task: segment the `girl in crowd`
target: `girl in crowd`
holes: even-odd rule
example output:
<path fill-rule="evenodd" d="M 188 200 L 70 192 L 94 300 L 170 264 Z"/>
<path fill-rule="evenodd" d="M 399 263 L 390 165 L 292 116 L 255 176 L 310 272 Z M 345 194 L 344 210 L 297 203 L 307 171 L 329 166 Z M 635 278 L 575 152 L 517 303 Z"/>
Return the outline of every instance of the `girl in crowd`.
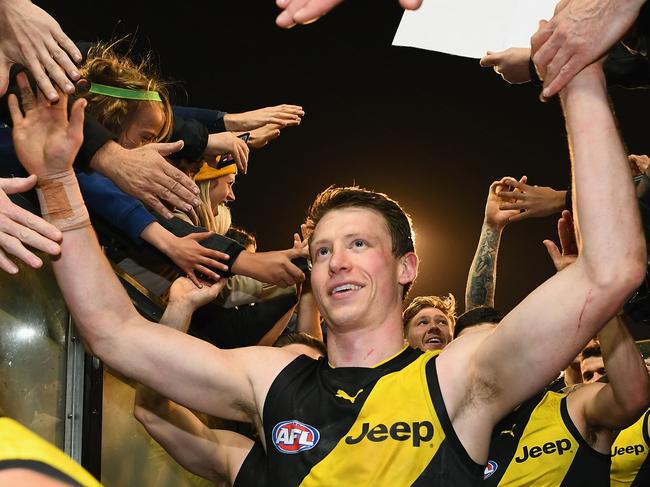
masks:
<path fill-rule="evenodd" d="M 80 68 L 80 73 L 89 83 L 89 90 L 81 95 L 89 101 L 86 111 L 116 136 L 119 143 L 126 148 L 136 148 L 147 143 L 166 141 L 172 132 L 173 116 L 166 84 L 150 71 L 147 60 L 137 64 L 127 57 L 118 55 L 112 45 L 98 44 L 89 50 L 86 62 Z M 218 252 L 201 246 L 198 242 L 210 234 L 196 233 L 181 238 L 162 227 L 151 213 L 136 200 L 125 195 L 107 178 L 97 173 L 86 174 L 81 172 L 77 174 L 84 197 L 91 210 L 124 231 L 136 241 L 145 240 L 171 259 L 180 270 L 196 282 L 195 272 L 200 272 L 213 277 L 217 275 L 206 266 L 224 270 L 226 266 L 217 260 L 223 256 Z"/>
<path fill-rule="evenodd" d="M 211 163 L 203 162 L 194 178 L 200 190 L 200 202 L 198 206 L 186 213 L 177 211 L 175 215 L 196 226 L 200 226 L 221 235 L 225 235 L 231 224 L 231 216 L 230 211 L 226 204 L 235 200 L 235 196 L 233 188 L 237 173 L 237 167 L 234 162 L 218 163 Z M 220 303 L 229 308 L 236 306 L 262 301 L 289 294 L 296 294 L 295 286 L 284 288 L 265 284 L 245 276 L 234 276 L 229 278 L 221 297 Z"/>
<path fill-rule="evenodd" d="M 230 225 L 230 212 L 224 204 L 235 199 L 232 188 L 238 168 L 233 161 L 218 168 L 203 162 L 195 178 L 200 190 L 200 203 L 197 208 L 175 213 L 176 217 L 192 225 L 206 228 L 208 232 L 196 233 L 180 238 L 164 228 L 138 201 L 121 194 L 127 203 L 116 215 L 114 202 L 121 192 L 109 180 L 98 174 L 78 174 L 84 196 L 91 209 L 129 234 L 148 242 L 172 259 L 179 269 L 198 285 L 201 278 L 214 280 L 219 278 L 208 266 L 223 270 L 225 266 L 216 260 L 222 255 L 200 245 L 199 240 L 214 233 L 224 236 Z M 125 147 L 131 148 L 168 139 L 173 125 L 173 117 L 166 85 L 148 71 L 146 63 L 136 64 L 128 58 L 117 55 L 111 46 L 99 45 L 92 47 L 81 72 L 91 88 L 83 95 L 88 101 L 88 113 L 116 135 L 118 142 Z M 239 346 L 257 343 L 272 328 L 281 330 L 284 326 L 274 326 L 297 301 L 295 285 L 285 289 L 265 284 L 253 278 L 238 275 L 230 278 L 219 301 L 201 311 L 197 328 L 206 334 L 218 321 L 220 334 L 207 333 L 206 338 L 223 346 Z M 125 259 L 119 265 L 157 295 L 163 295 L 176 273 L 161 272 L 164 277 L 147 271 L 130 259 Z M 232 308 L 261 300 L 274 302 L 254 309 L 238 310 L 225 313 L 220 307 Z M 244 145 L 242 140 L 228 134 Z"/>

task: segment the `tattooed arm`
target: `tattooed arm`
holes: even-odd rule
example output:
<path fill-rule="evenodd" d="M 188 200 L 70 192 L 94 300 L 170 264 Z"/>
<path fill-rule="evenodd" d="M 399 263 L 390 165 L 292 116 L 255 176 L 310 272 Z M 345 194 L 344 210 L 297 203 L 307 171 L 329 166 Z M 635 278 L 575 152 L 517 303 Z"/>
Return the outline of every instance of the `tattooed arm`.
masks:
<path fill-rule="evenodd" d="M 494 300 L 496 276 L 496 264 L 498 251 L 502 229 L 484 222 L 482 228 L 480 239 L 470 270 L 467 281 L 465 300 L 465 312 L 479 306 L 494 306 Z"/>
<path fill-rule="evenodd" d="M 508 224 L 511 217 L 519 213 L 515 210 L 503 210 L 499 208 L 500 203 L 499 194 L 502 190 L 507 190 L 508 186 L 504 184 L 503 180 L 493 182 L 490 187 L 485 209 L 485 216 L 477 249 L 469 273 L 466 287 L 465 304 L 465 312 L 479 306 L 494 306 L 494 301 L 496 277 L 496 266 L 498 251 L 502 230 Z M 521 178 L 524 183 L 526 177 Z"/>

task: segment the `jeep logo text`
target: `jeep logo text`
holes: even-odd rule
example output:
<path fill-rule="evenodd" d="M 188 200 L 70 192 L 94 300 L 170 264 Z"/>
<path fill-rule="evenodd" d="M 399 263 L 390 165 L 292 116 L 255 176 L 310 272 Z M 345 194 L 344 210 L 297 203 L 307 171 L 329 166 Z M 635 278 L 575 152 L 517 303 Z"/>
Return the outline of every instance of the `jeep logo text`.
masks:
<path fill-rule="evenodd" d="M 397 441 L 406 441 L 411 440 L 413 446 L 416 447 L 420 446 L 421 442 L 428 442 L 434 437 L 434 428 L 432 423 L 428 421 L 422 422 L 414 422 L 411 424 L 404 422 L 396 422 L 390 426 L 380 423 L 371 428 L 369 423 L 363 423 L 361 433 L 358 437 L 347 436 L 344 441 L 350 445 L 359 443 L 365 438 L 372 442 L 381 442 L 390 438 Z"/>

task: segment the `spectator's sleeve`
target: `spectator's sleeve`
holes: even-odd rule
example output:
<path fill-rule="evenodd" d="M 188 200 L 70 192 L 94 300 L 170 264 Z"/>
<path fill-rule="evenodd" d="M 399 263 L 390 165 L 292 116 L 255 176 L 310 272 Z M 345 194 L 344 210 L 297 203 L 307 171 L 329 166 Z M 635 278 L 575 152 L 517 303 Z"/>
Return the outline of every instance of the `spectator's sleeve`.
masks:
<path fill-rule="evenodd" d="M 286 295 L 272 300 L 236 308 L 224 309 L 213 302 L 199 309 L 194 313 L 190 328 L 190 333 L 215 345 L 220 348 L 235 348 L 256 345 L 277 322 L 280 318 L 296 304 L 298 300 L 297 295 Z"/>
<path fill-rule="evenodd" d="M 107 129 L 91 116 L 86 114 L 84 121 L 83 134 L 84 135 L 83 142 L 74 164 L 75 169 L 90 172 L 90 161 L 98 150 L 104 145 L 110 141 L 116 141 L 117 137 L 112 132 Z"/>
<path fill-rule="evenodd" d="M 212 270 L 223 277 L 229 277 L 233 275 L 230 269 L 235 262 L 240 253 L 244 251 L 244 247 L 235 241 L 219 234 L 215 234 L 200 242 L 202 246 L 228 254 L 230 258 L 223 263 L 229 266 L 229 270 L 226 272 L 215 269 Z M 157 214 L 153 214 L 158 222 L 166 229 L 178 237 L 184 237 L 192 233 L 203 232 L 207 232 L 206 228 L 194 226 L 178 218 L 173 218 L 168 220 Z"/>
<path fill-rule="evenodd" d="M 207 146 L 208 140 L 208 130 L 205 125 L 198 121 L 190 119 L 183 119 L 179 117 L 174 117 L 173 130 L 170 142 L 174 142 L 178 140 L 183 140 L 184 144 L 183 148 L 173 155 L 175 159 L 181 158 L 190 160 L 192 162 L 200 160 Z"/>
<path fill-rule="evenodd" d="M 147 226 L 155 221 L 154 217 L 144 206 L 140 201 L 122 192 L 111 180 L 96 172 L 89 174 L 78 172 L 77 177 L 84 200 L 92 214 L 98 216 L 121 231 L 128 236 L 130 240 L 137 244 L 143 243 L 140 237 L 141 233 Z"/>
<path fill-rule="evenodd" d="M 608 86 L 619 86 L 625 88 L 637 88 L 648 87 L 650 84 L 650 67 L 647 57 L 641 54 L 629 50 L 622 42 L 618 42 L 610 51 L 604 64 L 603 68 L 607 81 Z"/>
<path fill-rule="evenodd" d="M 173 106 L 174 117 L 179 117 L 185 119 L 190 119 L 195 120 L 203 124 L 207 129 L 209 133 L 217 133 L 226 131 L 225 122 L 224 118 L 227 113 L 217 110 L 178 106 Z"/>

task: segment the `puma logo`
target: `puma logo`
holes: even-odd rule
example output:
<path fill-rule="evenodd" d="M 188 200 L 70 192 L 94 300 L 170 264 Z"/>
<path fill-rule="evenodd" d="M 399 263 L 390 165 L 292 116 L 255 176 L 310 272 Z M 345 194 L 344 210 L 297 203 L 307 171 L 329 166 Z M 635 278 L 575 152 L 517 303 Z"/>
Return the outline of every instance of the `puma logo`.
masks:
<path fill-rule="evenodd" d="M 514 430 L 514 429 L 516 425 L 513 425 L 512 429 L 508 430 L 504 430 L 500 432 L 500 435 L 509 435 L 513 437 L 513 438 L 515 437 Z"/>
<path fill-rule="evenodd" d="M 344 391 L 340 389 L 337 392 L 335 397 L 338 397 L 346 400 L 352 402 L 350 403 L 354 404 L 357 398 L 362 391 L 363 393 L 363 389 L 361 389 L 353 396 L 351 396 Z"/>

